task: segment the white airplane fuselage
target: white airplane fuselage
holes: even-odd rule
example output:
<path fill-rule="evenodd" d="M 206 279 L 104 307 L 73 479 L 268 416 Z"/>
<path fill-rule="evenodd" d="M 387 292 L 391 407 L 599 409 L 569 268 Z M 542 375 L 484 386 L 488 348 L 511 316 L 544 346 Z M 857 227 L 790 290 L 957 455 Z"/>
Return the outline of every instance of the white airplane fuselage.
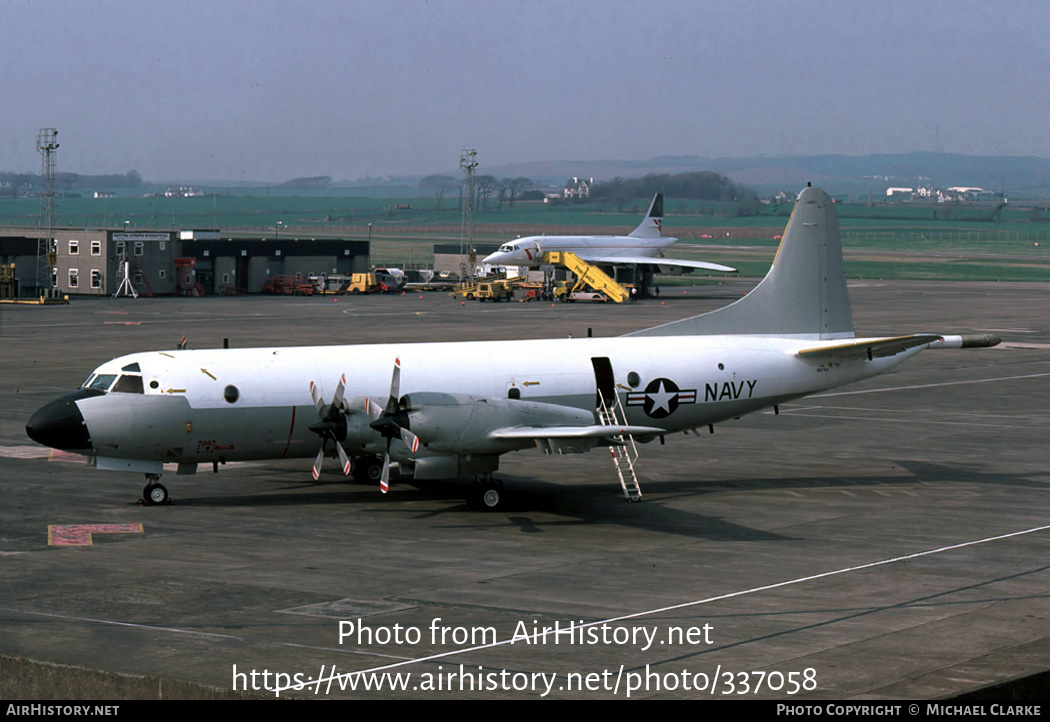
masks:
<path fill-rule="evenodd" d="M 338 379 L 345 374 L 349 417 L 361 419 L 346 445 L 349 454 L 381 453 L 385 440 L 365 424 L 364 397 L 385 403 L 394 359 L 401 359 L 401 395 L 440 393 L 494 400 L 505 399 L 516 388 L 520 402 L 537 402 L 575 409 L 592 424 L 597 403 L 593 358 L 609 358 L 627 422 L 672 432 L 705 426 L 885 371 L 919 350 L 913 349 L 889 358 L 828 364 L 795 356 L 797 350 L 837 342 L 738 336 L 651 338 L 642 343 L 629 337 L 542 340 L 170 351 L 133 354 L 104 363 L 91 375 L 122 374 L 121 369 L 136 363 L 141 370 L 143 393 L 109 392 L 77 400 L 92 447 L 81 452 L 99 457 L 188 464 L 240 460 L 312 457 L 319 447 L 318 436 L 308 427 L 318 419 L 308 386 L 318 383 L 322 397 L 330 397 Z M 426 454 L 500 454 L 534 445 L 532 440 L 468 438 L 427 444 L 427 434 L 421 434 Z M 408 449 L 398 440 L 393 444 L 392 457 L 405 459 Z M 236 388 L 234 401 L 227 400 L 230 386 Z"/>
<path fill-rule="evenodd" d="M 676 242 L 677 238 L 665 237 L 645 238 L 629 236 L 530 236 L 505 244 L 496 252 L 486 257 L 483 262 L 491 265 L 520 266 L 539 268 L 542 264 L 543 254 L 551 252 L 571 252 L 586 261 L 607 262 L 616 256 L 659 258 L 662 251 Z"/>

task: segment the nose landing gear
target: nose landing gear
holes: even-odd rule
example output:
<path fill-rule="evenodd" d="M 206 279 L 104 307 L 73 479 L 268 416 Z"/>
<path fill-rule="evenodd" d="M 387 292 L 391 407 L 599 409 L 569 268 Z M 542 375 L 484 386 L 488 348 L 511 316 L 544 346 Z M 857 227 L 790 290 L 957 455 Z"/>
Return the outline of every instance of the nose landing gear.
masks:
<path fill-rule="evenodd" d="M 143 498 L 142 503 L 148 506 L 157 505 L 161 505 L 170 503 L 170 498 L 166 487 L 159 483 L 160 476 L 155 474 L 146 474 L 147 483 L 143 490 Z"/>

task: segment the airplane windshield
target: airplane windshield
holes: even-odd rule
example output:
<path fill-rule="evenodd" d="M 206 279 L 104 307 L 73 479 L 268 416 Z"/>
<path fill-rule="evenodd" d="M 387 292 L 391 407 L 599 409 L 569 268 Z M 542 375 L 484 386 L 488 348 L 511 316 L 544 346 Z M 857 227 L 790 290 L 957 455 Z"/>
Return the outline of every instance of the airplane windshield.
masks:
<path fill-rule="evenodd" d="M 112 388 L 112 392 L 144 394 L 144 390 L 142 376 L 123 374 Z"/>
<path fill-rule="evenodd" d="M 89 388 L 105 392 L 107 391 L 116 379 L 118 375 L 114 374 L 97 374 L 87 387 Z"/>
<path fill-rule="evenodd" d="M 507 244 L 500 247 L 499 250 L 500 253 L 509 253 L 514 251 L 516 249 L 511 245 Z"/>

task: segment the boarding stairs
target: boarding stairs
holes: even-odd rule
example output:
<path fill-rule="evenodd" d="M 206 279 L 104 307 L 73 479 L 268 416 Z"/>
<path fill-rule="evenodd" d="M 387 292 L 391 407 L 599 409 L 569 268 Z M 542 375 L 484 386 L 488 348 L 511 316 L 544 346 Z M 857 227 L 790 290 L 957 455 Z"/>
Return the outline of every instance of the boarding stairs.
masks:
<path fill-rule="evenodd" d="M 598 267 L 588 263 L 572 252 L 557 252 L 553 251 L 544 254 L 543 263 L 563 266 L 573 273 L 577 279 L 576 286 L 572 289 L 572 293 L 585 286 L 604 294 L 611 300 L 617 303 L 622 303 L 630 299 L 630 294 L 626 289 Z"/>
<path fill-rule="evenodd" d="M 156 295 L 152 286 L 149 280 L 148 274 L 142 268 L 139 264 L 136 263 L 131 266 L 131 277 L 140 283 L 143 289 L 143 295 L 149 297 L 153 297 Z"/>
<path fill-rule="evenodd" d="M 611 437 L 615 443 L 608 446 L 626 499 L 632 502 L 640 501 L 642 495 L 635 470 L 634 462 L 638 457 L 638 450 L 633 435 L 623 431 Z M 600 423 L 606 426 L 626 427 L 626 415 L 618 396 L 613 394 L 614 403 L 606 402 L 604 395 L 600 395 L 600 404 L 597 409 L 597 413 Z"/>

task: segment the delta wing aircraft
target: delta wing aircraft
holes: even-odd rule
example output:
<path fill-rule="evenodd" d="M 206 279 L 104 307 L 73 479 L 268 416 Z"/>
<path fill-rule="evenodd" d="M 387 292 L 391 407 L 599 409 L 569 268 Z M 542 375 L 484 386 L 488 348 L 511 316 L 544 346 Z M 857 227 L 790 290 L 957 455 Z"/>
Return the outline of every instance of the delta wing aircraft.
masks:
<path fill-rule="evenodd" d="M 676 238 L 662 236 L 663 194 L 657 192 L 645 217 L 638 227 L 627 236 L 530 236 L 502 245 L 496 252 L 483 259 L 483 263 L 494 265 L 540 268 L 544 254 L 551 252 L 572 252 L 591 265 L 611 265 L 695 269 L 731 273 L 737 269 L 713 263 L 667 258 L 663 257 L 664 250 L 676 242 Z"/>
<path fill-rule="evenodd" d="M 889 337 L 857 338 L 854 334 L 835 209 L 825 192 L 809 187 L 801 193 L 769 273 L 747 296 L 719 310 L 615 338 L 600 338 L 165 351 L 132 354 L 107 362 L 93 371 L 82 387 L 43 406 L 27 422 L 27 434 L 41 444 L 82 454 L 97 468 L 146 474 L 145 503 L 165 503 L 169 493 L 159 482 L 165 464 L 177 464 L 178 473 L 194 473 L 199 465 L 251 460 L 314 457 L 313 474 L 318 477 L 324 456 L 337 456 L 343 472 L 387 489 L 392 469 L 416 480 L 474 477 L 467 500 L 476 508 L 497 508 L 505 498 L 501 483 L 492 478 L 502 454 L 535 446 L 543 453 L 573 453 L 610 446 L 625 496 L 635 501 L 642 495 L 633 469 L 634 443 L 707 426 L 885 372 L 923 349 L 992 346 L 1000 341 L 993 336 L 919 333 Z"/>

